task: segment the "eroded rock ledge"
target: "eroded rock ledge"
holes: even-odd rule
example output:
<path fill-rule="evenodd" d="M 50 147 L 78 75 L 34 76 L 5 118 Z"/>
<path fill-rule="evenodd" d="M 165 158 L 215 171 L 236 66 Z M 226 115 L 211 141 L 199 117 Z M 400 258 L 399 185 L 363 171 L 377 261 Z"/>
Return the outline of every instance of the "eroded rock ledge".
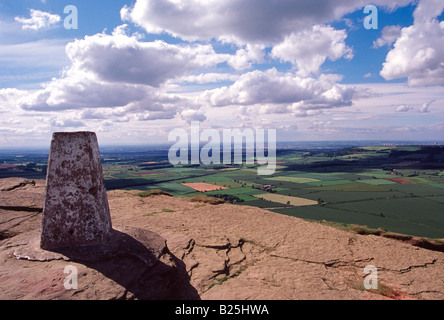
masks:
<path fill-rule="evenodd" d="M 145 274 L 135 276 L 141 262 L 132 256 L 119 257 L 111 262 L 113 272 L 106 268 L 81 262 L 58 260 L 47 262 L 35 262 L 15 259 L 12 252 L 41 226 L 39 212 L 11 211 L 0 209 L 0 231 L 3 235 L 0 241 L 0 299 L 129 299 L 162 298 L 171 298 L 162 288 L 171 284 L 172 273 L 182 268 L 184 273 L 183 282 L 173 288 L 182 295 L 181 299 L 311 299 L 444 299 L 444 253 L 423 249 L 391 239 L 375 236 L 364 236 L 251 207 L 242 207 L 226 204 L 221 205 L 197 204 L 181 198 L 158 196 L 143 198 L 137 196 L 137 191 L 115 191 L 107 192 L 113 225 L 122 225 L 151 230 L 167 240 L 166 254 L 159 258 L 159 273 L 156 277 Z M 44 193 L 43 182 L 35 180 L 35 185 L 27 184 L 5 191 L 0 191 L 0 199 L 25 206 L 36 207 L 43 201 Z M 74 264 L 79 270 L 79 290 L 67 290 L 63 288 L 64 268 L 68 262 Z M 363 287 L 364 269 L 368 265 L 374 265 L 378 271 L 378 290 L 367 290 Z M 6 181 L 0 180 L 0 189 L 4 189 Z"/>

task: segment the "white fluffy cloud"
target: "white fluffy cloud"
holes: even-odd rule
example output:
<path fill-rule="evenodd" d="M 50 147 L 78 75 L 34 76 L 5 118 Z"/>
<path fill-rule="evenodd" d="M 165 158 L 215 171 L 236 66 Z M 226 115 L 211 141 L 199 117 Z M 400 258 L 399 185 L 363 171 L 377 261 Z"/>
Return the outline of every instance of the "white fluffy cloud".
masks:
<path fill-rule="evenodd" d="M 396 112 L 408 112 L 414 109 L 414 107 L 410 105 L 400 105 L 396 107 Z"/>
<path fill-rule="evenodd" d="M 249 44 L 245 46 L 245 48 L 238 49 L 235 55 L 229 57 L 227 63 L 232 67 L 237 70 L 242 70 L 251 68 L 253 63 L 259 63 L 264 61 L 265 49 L 264 45 L 253 45 Z"/>
<path fill-rule="evenodd" d="M 419 107 L 419 112 L 424 113 L 429 113 L 430 111 L 429 109 L 432 103 L 433 104 L 436 100 L 432 99 L 434 100 L 431 100 L 422 104 L 420 108 Z"/>
<path fill-rule="evenodd" d="M 245 106 L 258 105 L 264 113 L 292 113 L 299 116 L 315 115 L 317 113 L 312 110 L 318 110 L 351 105 L 353 97 L 357 96 L 357 90 L 337 83 L 341 77 L 337 75 L 321 75 L 317 78 L 303 77 L 289 73 L 282 73 L 273 68 L 266 71 L 261 71 L 257 70 L 243 74 L 234 84 L 228 87 L 223 87 L 208 91 L 204 94 L 204 98 L 211 106 L 220 107 L 235 105 Z"/>
<path fill-rule="evenodd" d="M 80 116 L 84 119 L 113 119 L 117 122 L 122 122 L 127 116 L 134 115 L 136 120 L 172 119 L 178 111 L 189 106 L 187 99 L 171 94 L 165 93 L 147 85 L 137 85 L 121 83 L 103 82 L 87 75 L 70 74 L 63 79 L 55 79 L 40 90 L 22 96 L 15 102 L 23 111 L 42 112 L 59 112 L 65 110 L 83 110 Z M 113 110 L 106 113 L 106 109 Z"/>
<path fill-rule="evenodd" d="M 195 109 L 202 105 L 221 107 L 231 105 L 260 105 L 263 113 L 290 113 L 301 116 L 317 115 L 321 109 L 350 105 L 355 93 L 353 89 L 338 84 L 341 76 L 319 74 L 320 67 L 327 58 L 334 60 L 350 54 L 350 50 L 345 44 L 345 32 L 325 26 L 314 26 L 312 30 L 299 34 L 304 36 L 303 40 L 314 44 L 309 53 L 304 53 L 295 39 L 291 37 L 285 40 L 272 54 L 274 58 L 289 59 L 299 67 L 298 74 L 280 72 L 273 68 L 266 71 L 256 70 L 239 75 L 207 72 L 208 68 L 213 68 L 224 61 L 238 70 L 249 68 L 253 62 L 263 62 L 265 46 L 261 45 L 246 45 L 232 54 L 217 54 L 210 45 L 196 44 L 189 45 L 169 44 L 162 41 L 143 42 L 137 35 L 126 35 L 125 26 L 120 26 L 111 34 L 101 33 L 68 43 L 66 49 L 71 65 L 60 78 L 56 78 L 44 85 L 42 89 L 31 92 L 17 99 L 17 104 L 22 110 L 38 112 L 58 112 L 64 110 L 82 110 L 83 119 L 104 119 L 105 115 L 115 119 L 132 115 L 134 119 L 141 121 L 178 118 L 187 121 L 195 119 L 206 120 L 205 115 Z M 175 88 L 182 82 L 209 83 L 207 82 L 234 81 L 231 86 L 214 89 L 202 94 L 200 99 L 195 100 L 179 93 L 168 93 L 168 88 Z M 102 112 L 107 108 L 113 109 L 113 112 Z M 317 73 L 316 77 L 312 77 L 309 73 Z"/>
<path fill-rule="evenodd" d="M 25 111 L 42 112 L 58 112 L 64 110 L 83 110 L 82 117 L 86 119 L 102 119 L 107 116 L 117 120 L 133 114 L 134 119 L 142 121 L 162 119 L 171 119 L 179 115 L 181 111 L 189 109 L 190 103 L 188 98 L 167 92 L 166 81 L 186 78 L 190 72 L 216 65 L 222 61 L 226 61 L 227 55 L 217 55 L 210 45 L 176 45 L 168 44 L 162 41 L 143 42 L 135 35 L 130 36 L 126 34 L 123 26 L 115 29 L 111 35 L 103 33 L 91 36 L 69 43 L 66 48 L 66 52 L 70 60 L 71 66 L 65 70 L 63 76 L 43 85 L 43 89 L 27 92 L 3 91 L 0 98 L 12 95 L 16 96 L 15 104 Z M 107 108 L 113 109 L 113 112 L 103 112 Z M 98 108 L 102 111 L 92 111 Z"/>
<path fill-rule="evenodd" d="M 239 76 L 234 74 L 226 73 L 215 73 L 210 72 L 206 73 L 202 73 L 197 75 L 190 75 L 182 77 L 178 79 L 178 82 L 191 83 L 203 84 L 210 83 L 215 83 L 223 81 L 232 81 L 237 80 Z"/>
<path fill-rule="evenodd" d="M 190 110 L 184 110 L 181 114 L 181 118 L 189 123 L 193 121 L 199 121 L 201 122 L 206 120 L 207 118 L 201 111 L 197 110 L 193 110 L 189 109 Z"/>
<path fill-rule="evenodd" d="M 41 11 L 39 10 L 30 9 L 30 18 L 15 17 L 15 21 L 16 21 L 22 24 L 22 30 L 38 30 L 50 27 L 50 26 L 58 23 L 61 21 L 61 17 L 59 15 Z"/>
<path fill-rule="evenodd" d="M 315 25 L 310 29 L 306 29 L 297 33 L 293 33 L 285 38 L 283 41 L 272 48 L 271 56 L 286 62 L 290 62 L 298 67 L 299 74 L 306 77 L 312 73 L 318 74 L 321 67 L 328 58 L 333 61 L 337 60 L 343 57 L 350 60 L 353 56 L 352 49 L 345 44 L 345 40 L 348 34 L 343 30 L 337 30 L 329 26 Z"/>
<path fill-rule="evenodd" d="M 142 42 L 136 35 L 130 36 L 125 34 L 123 27 L 118 27 L 111 36 L 104 33 L 86 37 L 81 40 L 77 40 L 69 44 L 66 49 L 67 55 L 71 59 L 73 67 L 82 70 L 93 73 L 101 80 L 112 82 L 124 82 L 128 84 L 143 84 L 153 86 L 158 86 L 168 80 L 185 75 L 194 70 L 205 67 L 213 66 L 226 60 L 226 56 L 216 54 L 210 45 L 172 45 L 159 40 L 151 42 Z"/>
<path fill-rule="evenodd" d="M 381 37 L 374 41 L 373 46 L 375 48 L 377 48 L 382 47 L 386 45 L 389 46 L 393 44 L 398 38 L 401 34 L 401 27 L 397 25 L 393 25 L 395 26 L 387 26 L 383 28 Z"/>
<path fill-rule="evenodd" d="M 437 85 L 444 85 L 444 44 L 444 21 L 440 21 L 436 18 L 444 11 L 444 2 L 440 0 L 421 0 L 414 12 L 414 25 L 401 29 L 401 34 L 394 44 L 394 48 L 387 55 L 386 60 L 380 73 L 386 80 L 390 80 L 400 78 L 408 78 L 408 84 L 414 86 Z"/>
<path fill-rule="evenodd" d="M 214 39 L 237 43 L 247 43 L 274 44 L 282 41 L 286 35 L 305 29 L 314 24 L 323 24 L 342 18 L 345 14 L 353 12 L 369 4 L 367 0 L 319 0 L 315 1 L 303 0 L 258 1 L 254 0 L 173 0 L 169 1 L 137 0 L 132 7 L 125 6 L 121 11 L 122 19 L 133 22 L 141 26 L 149 33 L 160 33 L 164 31 L 187 40 L 207 40 Z M 388 3 L 384 0 L 373 0 L 374 5 L 394 8 L 408 4 L 413 0 L 393 0 Z"/>

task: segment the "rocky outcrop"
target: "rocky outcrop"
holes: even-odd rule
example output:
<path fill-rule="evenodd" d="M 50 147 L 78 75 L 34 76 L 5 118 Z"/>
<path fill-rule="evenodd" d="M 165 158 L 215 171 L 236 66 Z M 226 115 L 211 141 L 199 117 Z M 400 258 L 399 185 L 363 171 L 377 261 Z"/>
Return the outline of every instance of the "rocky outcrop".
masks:
<path fill-rule="evenodd" d="M 34 212 L 0 209 L 0 228 L 2 236 L 0 243 L 0 298 L 5 299 L 157 299 L 170 298 L 171 286 L 176 285 L 172 291 L 181 294 L 180 299 L 284 299 L 444 299 L 444 253 L 423 249 L 396 240 L 370 235 L 361 235 L 252 207 L 225 204 L 219 205 L 191 202 L 186 199 L 161 195 L 140 198 L 137 191 L 114 190 L 107 193 L 113 224 L 150 230 L 165 239 L 167 244 L 166 254 L 158 260 L 156 275 L 143 273 L 132 255 L 97 265 L 75 261 L 56 260 L 45 262 L 17 260 L 13 252 L 26 242 L 28 235 L 39 228 L 40 213 Z M 35 180 L 35 184 L 26 184 L 8 191 L 0 191 L 0 199 L 7 199 L 8 203 L 21 203 L 20 207 L 26 207 L 25 197 L 33 209 L 43 202 L 44 193 L 43 182 Z M 63 268 L 68 263 L 74 264 L 79 269 L 78 290 L 66 290 L 63 286 Z M 364 272 L 369 264 L 377 268 L 378 289 L 366 290 L 363 283 L 368 274 Z M 0 181 L 0 190 L 4 188 L 11 181 Z M 181 268 L 186 271 L 177 278 Z"/>
<path fill-rule="evenodd" d="M 44 182 L 19 179 L 7 179 L 0 182 L 0 198 L 4 204 L 0 210 L 0 299 L 85 299 L 142 299 L 146 300 L 173 299 L 199 299 L 197 292 L 190 284 L 184 263 L 170 252 L 165 239 L 156 233 L 148 230 L 128 226 L 114 227 L 111 231 L 109 241 L 103 243 L 64 247 L 48 251 L 40 248 L 42 202 L 44 195 Z M 76 284 L 65 285 L 66 280 L 72 281 L 73 272 L 75 272 Z M 10 205 L 18 202 L 21 205 Z"/>

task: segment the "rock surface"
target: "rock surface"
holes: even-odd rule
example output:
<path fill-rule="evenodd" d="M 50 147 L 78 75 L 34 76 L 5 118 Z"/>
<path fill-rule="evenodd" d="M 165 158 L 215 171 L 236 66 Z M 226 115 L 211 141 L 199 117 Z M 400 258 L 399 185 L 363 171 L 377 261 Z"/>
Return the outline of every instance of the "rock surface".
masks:
<path fill-rule="evenodd" d="M 37 210 L 44 197 L 44 182 L 38 181 L 23 184 L 23 179 L 0 180 L 0 247 L 0 299 L 192 299 L 196 298 L 237 300 L 256 299 L 444 299 L 444 253 L 423 249 L 398 241 L 375 236 L 363 236 L 295 218 L 252 207 L 225 204 L 215 205 L 192 202 L 186 199 L 161 195 L 142 198 L 137 191 L 108 191 L 108 200 L 113 224 L 146 229 L 158 234 L 167 241 L 168 252 L 158 260 L 156 274 L 146 275 L 140 273 L 143 268 L 134 257 L 128 256 L 97 264 L 57 260 L 46 262 L 35 262 L 16 259 L 12 252 L 28 239 L 30 234 L 40 228 L 41 215 Z M 66 275 L 63 271 L 68 262 L 79 269 L 78 290 L 66 290 L 62 284 Z M 378 290 L 366 290 L 362 284 L 367 275 L 363 269 L 370 264 L 377 268 Z M 182 267 L 187 271 L 177 278 Z M 170 296 L 172 286 L 176 296 Z M 8 204 L 15 209 L 9 209 L 3 203 Z"/>
<path fill-rule="evenodd" d="M 183 263 L 169 251 L 165 239 L 156 233 L 148 230 L 128 226 L 111 228 L 109 241 L 98 244 L 91 244 L 57 248 L 50 251 L 41 249 L 40 244 L 42 207 L 45 190 L 44 181 L 33 181 L 22 179 L 0 179 L 0 200 L 8 205 L 0 206 L 0 299 L 37 299 L 82 299 L 143 299 L 148 300 L 171 299 L 199 299 L 197 292 L 190 284 L 189 277 Z M 65 279 L 72 275 L 74 269 L 77 274 L 77 288 L 65 287 Z M 19 206 L 13 204 L 19 202 Z"/>

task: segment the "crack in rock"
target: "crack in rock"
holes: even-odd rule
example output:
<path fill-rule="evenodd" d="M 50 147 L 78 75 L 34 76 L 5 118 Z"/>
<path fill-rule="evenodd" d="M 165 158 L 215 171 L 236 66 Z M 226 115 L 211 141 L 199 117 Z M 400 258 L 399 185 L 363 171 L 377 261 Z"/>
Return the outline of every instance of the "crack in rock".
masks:
<path fill-rule="evenodd" d="M 1 191 L 12 191 L 19 188 L 23 187 L 29 184 L 33 186 L 36 184 L 34 180 L 24 180 L 17 184 L 1 189 L 0 190 Z"/>
<path fill-rule="evenodd" d="M 203 291 L 207 290 L 216 284 L 220 284 L 228 279 L 238 276 L 246 267 L 243 264 L 247 258 L 242 248 L 245 242 L 242 238 L 233 243 L 228 237 L 225 237 L 226 243 L 198 244 L 195 239 L 190 239 L 187 244 L 182 255 L 182 260 L 186 261 L 187 271 L 190 277 L 195 273 L 206 274 L 206 276 L 201 283 L 203 286 Z M 209 254 L 208 249 L 214 252 L 219 258 L 219 259 L 208 261 Z M 223 275 L 223 279 L 219 277 Z"/>
<path fill-rule="evenodd" d="M 434 265 L 437 261 L 437 259 L 433 259 L 433 261 L 431 262 L 427 262 L 423 264 L 419 265 L 413 265 L 403 269 L 398 270 L 394 269 L 382 268 L 384 267 L 378 267 L 378 270 L 386 271 L 390 272 L 394 272 L 402 274 L 409 272 L 415 269 L 422 268 L 426 268 L 431 265 Z"/>
<path fill-rule="evenodd" d="M 356 264 L 364 262 L 367 263 L 372 261 L 375 259 L 371 258 L 359 259 L 348 261 L 344 261 L 339 259 L 335 259 L 328 262 L 322 261 L 307 260 L 303 259 L 290 257 L 275 255 L 276 254 L 272 254 L 269 256 L 273 257 L 291 260 L 297 262 L 304 262 L 310 264 L 324 265 L 327 268 L 335 268 L 348 266 L 359 267 L 361 267 Z"/>

